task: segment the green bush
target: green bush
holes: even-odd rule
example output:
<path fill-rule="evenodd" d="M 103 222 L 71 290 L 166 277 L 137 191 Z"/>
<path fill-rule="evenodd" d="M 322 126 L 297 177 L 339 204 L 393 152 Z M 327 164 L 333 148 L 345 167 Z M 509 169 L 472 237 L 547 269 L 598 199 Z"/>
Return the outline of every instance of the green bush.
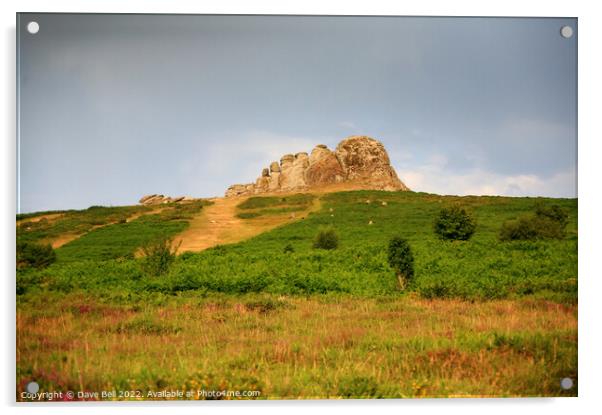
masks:
<path fill-rule="evenodd" d="M 18 242 L 16 249 L 16 260 L 17 268 L 20 269 L 31 267 L 36 268 L 44 268 L 56 261 L 56 253 L 50 244 L 45 245 L 31 242 Z"/>
<path fill-rule="evenodd" d="M 286 245 L 283 250 L 284 253 L 293 253 L 295 251 L 293 246 L 290 243 Z"/>
<path fill-rule="evenodd" d="M 333 227 L 327 227 L 320 230 L 314 239 L 313 248 L 330 250 L 338 248 L 339 243 L 339 237 L 336 231 Z"/>
<path fill-rule="evenodd" d="M 476 223 L 474 219 L 465 209 L 458 206 L 453 206 L 441 209 L 441 210 L 434 222 L 434 231 L 441 239 L 454 240 L 467 240 L 474 234 L 476 227 Z"/>
<path fill-rule="evenodd" d="M 539 203 L 535 208 L 534 214 L 521 216 L 517 219 L 504 222 L 500 230 L 499 239 L 503 241 L 518 240 L 557 239 L 562 239 L 565 235 L 565 229 L 568 222 L 568 214 L 560 207 L 556 205 L 547 206 Z"/>
<path fill-rule="evenodd" d="M 388 252 L 388 260 L 389 264 L 396 272 L 401 288 L 404 288 L 414 275 L 414 258 L 409 244 L 405 239 L 398 237 L 394 237 L 389 241 Z"/>
<path fill-rule="evenodd" d="M 565 235 L 564 227 L 561 223 L 546 217 L 536 216 L 523 216 L 517 219 L 504 222 L 500 230 L 499 238 L 501 241 L 520 240 L 553 239 L 562 239 Z"/>
<path fill-rule="evenodd" d="M 168 272 L 171 265 L 174 262 L 179 245 L 174 246 L 172 238 L 161 238 L 142 247 L 143 254 L 144 256 L 143 269 L 148 275 L 157 276 L 162 275 Z"/>
<path fill-rule="evenodd" d="M 535 206 L 535 215 L 540 218 L 546 218 L 556 222 L 564 229 L 568 223 L 568 213 L 564 209 L 557 205 L 552 205 L 548 206 L 540 203 Z"/>

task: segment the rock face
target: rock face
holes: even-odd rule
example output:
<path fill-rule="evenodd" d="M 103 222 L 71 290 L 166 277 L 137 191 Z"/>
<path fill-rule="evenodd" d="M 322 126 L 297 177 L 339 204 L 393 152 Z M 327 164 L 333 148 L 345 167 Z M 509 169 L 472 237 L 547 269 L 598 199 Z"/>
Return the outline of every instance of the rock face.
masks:
<path fill-rule="evenodd" d="M 226 192 L 226 197 L 300 190 L 308 190 L 314 187 L 330 185 L 338 183 L 349 183 L 358 185 L 366 189 L 370 189 L 394 191 L 405 191 L 410 190 L 399 179 L 390 162 L 388 155 L 382 143 L 372 138 L 365 136 L 351 136 L 340 142 L 334 151 L 329 150 L 326 145 L 320 144 L 315 147 L 309 155 L 305 152 L 283 155 L 279 162 L 272 162 L 269 167 L 263 169 L 260 177 L 253 184 L 237 184 L 230 186 Z"/>
<path fill-rule="evenodd" d="M 176 203 L 193 201 L 197 200 L 188 196 L 170 197 L 158 194 L 153 194 L 149 195 L 144 195 L 139 201 L 140 204 L 146 205 L 150 205 L 170 203 Z"/>
<path fill-rule="evenodd" d="M 390 160 L 386 151 L 382 143 L 369 137 L 363 136 L 352 136 L 340 142 L 337 147 L 335 153 L 338 160 L 346 174 L 346 180 L 351 181 L 357 181 L 374 186 L 378 189 L 391 191 L 398 190 L 410 190 L 399 179 L 395 171 L 390 164 Z"/>

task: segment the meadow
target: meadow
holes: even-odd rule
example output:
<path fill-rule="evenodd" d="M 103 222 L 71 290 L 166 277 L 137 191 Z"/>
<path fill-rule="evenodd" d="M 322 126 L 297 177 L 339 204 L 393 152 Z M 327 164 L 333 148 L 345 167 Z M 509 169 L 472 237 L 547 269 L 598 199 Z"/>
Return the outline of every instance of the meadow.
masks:
<path fill-rule="evenodd" d="M 353 191 L 328 194 L 249 198 L 238 206 L 239 218 L 249 222 L 265 216 L 298 214 L 294 221 L 237 244 L 217 246 L 198 253 L 186 252 L 177 257 L 165 275 L 148 275 L 136 253 L 146 242 L 180 233 L 204 204 L 186 208 L 170 206 L 160 213 L 141 216 L 129 222 L 119 221 L 91 231 L 56 249 L 57 262 L 44 269 L 17 270 L 17 389 L 35 377 L 46 390 L 139 390 L 141 394 L 158 389 L 220 389 L 259 390 L 263 399 L 346 397 L 481 396 L 576 396 L 578 387 L 561 391 L 559 381 L 565 376 L 577 381 L 577 199 L 442 196 L 410 192 Z M 565 238 L 524 241 L 500 241 L 499 234 L 503 222 L 531 212 L 536 202 L 558 205 L 569 213 Z M 476 218 L 476 233 L 467 241 L 443 241 L 433 233 L 433 220 L 442 207 L 460 204 Z M 393 235 L 408 239 L 415 258 L 415 276 L 403 291 L 387 260 L 387 243 Z M 317 230 L 325 226 L 335 227 L 341 242 L 336 250 L 319 250 L 311 246 Z M 307 214 L 305 209 L 318 199 L 320 209 Z M 135 207 L 124 207 L 128 216 Z"/>

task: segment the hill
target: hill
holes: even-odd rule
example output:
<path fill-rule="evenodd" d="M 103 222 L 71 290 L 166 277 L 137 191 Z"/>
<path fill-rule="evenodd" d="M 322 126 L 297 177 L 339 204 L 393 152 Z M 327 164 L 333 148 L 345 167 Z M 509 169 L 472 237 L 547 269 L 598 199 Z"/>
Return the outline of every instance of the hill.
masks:
<path fill-rule="evenodd" d="M 34 378 L 43 390 L 132 391 L 130 395 L 115 395 L 104 399 L 132 401 L 167 388 L 195 392 L 187 399 L 208 399 L 197 390 L 240 390 L 258 393 L 241 399 L 522 396 L 577 396 L 577 200 L 571 199 L 442 196 L 422 193 L 363 190 L 329 193 L 296 193 L 163 204 L 159 206 L 95 207 L 81 211 L 45 212 L 18 218 L 17 242 L 52 242 L 67 234 L 74 238 L 56 249 L 57 261 L 44 269 L 22 268 L 17 270 L 17 380 L 20 391 Z M 559 206 L 568 213 L 567 233 L 563 239 L 500 242 L 498 235 L 504 221 L 532 212 L 536 203 Z M 432 221 L 442 207 L 458 204 L 473 213 L 478 225 L 471 240 L 449 242 L 435 237 Z M 149 275 L 139 254 L 140 248 L 163 237 L 172 237 L 202 251 L 180 253 L 164 276 Z M 387 242 L 394 234 L 407 238 L 415 256 L 415 280 L 402 292 L 387 259 Z M 340 236 L 339 248 L 332 250 L 314 249 L 314 236 L 324 226 L 332 226 Z M 560 378 L 570 377 L 576 384 L 570 391 L 560 388 Z"/>
<path fill-rule="evenodd" d="M 217 237 L 203 247 L 218 245 L 202 252 L 181 254 L 168 275 L 160 279 L 139 278 L 139 261 L 132 256 L 144 244 L 157 237 L 186 235 L 189 222 L 195 221 L 208 228 L 212 219 L 202 216 L 202 209 L 212 202 L 173 206 L 161 212 L 142 216 L 130 222 L 116 223 L 94 230 L 57 249 L 58 262 L 46 270 L 25 272 L 19 276 L 20 285 L 28 288 L 28 280 L 47 279 L 50 289 L 63 286 L 64 280 L 68 280 L 70 289 L 102 290 L 108 275 L 119 274 L 122 288 L 138 293 L 146 291 L 173 293 L 189 290 L 242 293 L 263 291 L 284 294 L 300 294 L 340 292 L 362 295 L 384 295 L 397 293 L 395 277 L 386 260 L 386 242 L 396 234 L 409 240 L 416 259 L 416 277 L 411 289 L 426 298 L 441 297 L 476 299 L 504 298 L 529 295 L 564 301 L 577 301 L 577 200 L 492 197 L 456 197 L 408 192 L 354 191 L 311 195 L 240 198 L 234 227 L 225 231 L 226 239 Z M 566 239 L 500 242 L 498 235 L 502 222 L 532 211 L 537 200 L 562 206 L 570 213 Z M 449 242 L 437 239 L 431 224 L 441 207 L 458 203 L 472 211 L 477 221 L 476 234 L 468 241 Z M 333 226 L 341 236 L 340 248 L 332 252 L 312 249 L 312 241 L 319 228 L 327 225 Z M 253 231 L 239 233 L 242 238 L 276 227 L 242 242 L 228 245 L 222 244 L 236 239 L 236 226 Z M 63 232 L 71 232 L 64 222 L 46 222 L 45 235 L 54 234 L 56 226 Z M 317 201 L 320 205 L 319 211 L 308 211 Z M 128 207 L 123 210 L 131 213 L 137 207 Z M 31 232 L 18 237 L 31 239 Z M 79 229 L 82 225 L 75 221 L 73 227 Z M 90 261 L 98 262 L 91 271 Z M 71 218 L 86 213 L 71 214 Z"/>

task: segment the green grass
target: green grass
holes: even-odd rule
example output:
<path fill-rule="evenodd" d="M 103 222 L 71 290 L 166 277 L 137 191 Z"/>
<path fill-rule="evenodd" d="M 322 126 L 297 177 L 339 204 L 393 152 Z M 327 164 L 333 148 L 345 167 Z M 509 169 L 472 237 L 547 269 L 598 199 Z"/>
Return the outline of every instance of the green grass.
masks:
<path fill-rule="evenodd" d="M 238 205 L 237 208 L 240 211 L 235 215 L 241 219 L 252 219 L 269 216 L 276 216 L 303 211 L 309 208 L 316 196 L 312 194 L 296 194 L 283 197 L 261 196 L 255 197 L 251 197 Z"/>
<path fill-rule="evenodd" d="M 133 206 L 108 207 L 98 206 L 93 206 L 84 210 L 72 210 L 52 213 L 63 213 L 62 216 L 54 220 L 49 220 L 44 218 L 36 222 L 28 222 L 17 224 L 17 239 L 28 242 L 38 242 L 50 240 L 66 233 L 77 234 L 81 234 L 87 232 L 95 226 L 103 225 L 125 221 L 129 217 L 135 214 L 142 213 L 153 209 L 149 206 L 137 205 Z M 33 213 L 28 217 L 33 217 L 40 216 L 40 213 Z"/>
<path fill-rule="evenodd" d="M 336 292 L 365 296 L 400 295 L 395 274 L 388 264 L 386 250 L 390 237 L 398 235 L 408 240 L 415 258 L 415 277 L 407 289 L 426 298 L 454 298 L 478 300 L 529 296 L 556 301 L 573 303 L 577 301 L 577 201 L 566 199 L 542 200 L 549 203 L 559 204 L 569 212 L 567 236 L 561 240 L 499 242 L 498 232 L 504 221 L 531 211 L 538 199 L 493 197 L 455 197 L 405 192 L 358 191 L 326 195 L 322 199 L 322 211 L 311 214 L 303 220 L 275 229 L 243 242 L 180 256 L 166 275 L 160 279 L 140 279 L 138 260 L 105 262 L 99 260 L 127 256 L 151 237 L 172 235 L 186 225 L 177 221 L 163 221 L 153 216 L 96 230 L 57 250 L 59 261 L 46 270 L 18 274 L 18 280 L 27 289 L 27 281 L 41 278 L 48 281 L 48 287 L 70 287 L 99 292 L 112 291 L 113 287 L 107 275 L 119 273 L 122 286 L 135 291 L 161 292 L 171 294 L 191 290 L 228 293 L 267 292 L 278 294 L 306 294 Z M 441 207 L 457 202 L 471 210 L 477 221 L 477 231 L 469 241 L 441 241 L 433 232 L 433 220 Z M 339 249 L 330 251 L 312 249 L 312 241 L 321 226 L 334 226 L 340 238 Z M 94 264 L 72 264 L 78 260 L 97 260 Z M 291 244 L 295 252 L 283 252 L 284 246 Z M 266 204 L 255 201 L 252 206 Z"/>
<path fill-rule="evenodd" d="M 17 389 L 21 392 L 32 378 L 39 382 L 42 390 L 134 390 L 143 394 L 164 389 L 253 390 L 262 392 L 260 398 L 344 398 L 478 396 L 577 396 L 577 201 L 573 199 L 482 197 L 456 197 L 407 192 L 356 191 L 322 195 L 320 211 L 245 241 L 178 256 L 165 275 L 150 277 L 143 272 L 143 260 L 130 257 L 145 241 L 179 232 L 200 206 L 169 209 L 125 223 L 116 223 L 94 230 L 57 250 L 58 261 L 44 269 L 17 270 Z M 503 222 L 533 212 L 536 202 L 561 205 L 569 214 L 565 239 L 500 242 L 498 235 Z M 442 207 L 458 203 L 472 213 L 478 225 L 469 241 L 444 241 L 434 234 L 433 221 Z M 387 246 L 392 235 L 408 239 L 414 258 L 415 277 L 403 292 L 387 261 Z M 333 226 L 340 238 L 336 250 L 313 249 L 312 243 L 320 227 Z M 280 198 L 252 198 L 245 212 L 305 205 Z M 576 386 L 568 391 L 560 389 L 560 378 L 571 377 Z"/>
<path fill-rule="evenodd" d="M 144 215 L 130 222 L 112 224 L 95 229 L 57 249 L 57 258 L 59 263 L 84 261 L 102 261 L 121 258 L 133 258 L 134 254 L 139 248 L 159 239 L 169 238 L 183 231 L 188 225 L 188 221 L 193 215 L 201 210 L 203 206 L 210 202 L 199 201 L 188 204 L 170 206 L 158 214 Z"/>
<path fill-rule="evenodd" d="M 30 219 L 45 215 L 54 214 L 63 214 L 69 212 L 73 212 L 76 210 L 51 210 L 47 211 L 42 211 L 26 213 L 22 213 L 16 214 L 16 222 L 26 219 Z"/>
<path fill-rule="evenodd" d="M 240 204 L 237 207 L 244 210 L 249 209 L 254 209 L 287 205 L 309 205 L 314 200 L 315 196 L 311 194 L 296 194 L 284 197 L 275 197 L 265 196 L 251 197 Z"/>

